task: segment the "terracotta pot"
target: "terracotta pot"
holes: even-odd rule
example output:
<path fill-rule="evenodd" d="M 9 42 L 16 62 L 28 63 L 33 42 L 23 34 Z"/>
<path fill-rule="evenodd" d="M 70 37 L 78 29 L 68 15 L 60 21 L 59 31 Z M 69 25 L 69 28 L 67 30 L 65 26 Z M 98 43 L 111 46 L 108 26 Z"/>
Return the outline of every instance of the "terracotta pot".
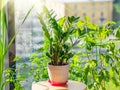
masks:
<path fill-rule="evenodd" d="M 66 83 L 68 80 L 69 64 L 60 66 L 56 66 L 48 64 L 48 70 L 49 78 L 51 82 L 60 83 Z"/>

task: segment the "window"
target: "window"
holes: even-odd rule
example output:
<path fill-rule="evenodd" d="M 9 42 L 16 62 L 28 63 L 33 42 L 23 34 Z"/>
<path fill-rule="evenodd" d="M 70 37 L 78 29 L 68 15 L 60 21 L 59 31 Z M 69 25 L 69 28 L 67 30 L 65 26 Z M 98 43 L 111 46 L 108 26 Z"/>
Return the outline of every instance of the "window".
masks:
<path fill-rule="evenodd" d="M 83 4 L 82 8 L 84 9 L 82 10 L 85 10 L 87 6 L 85 5 L 87 4 Z"/>
<path fill-rule="evenodd" d="M 92 16 L 93 19 L 95 17 L 95 13 L 93 11 Z"/>
<path fill-rule="evenodd" d="M 74 4 L 74 15 L 77 16 L 78 14 L 78 8 L 77 4 Z"/>
<path fill-rule="evenodd" d="M 94 10 L 96 9 L 95 4 L 93 1 L 92 3 L 91 6 L 92 4 L 91 9 Z"/>
<path fill-rule="evenodd" d="M 105 7 L 104 2 L 100 4 L 100 8 L 101 10 L 105 9 Z"/>
<path fill-rule="evenodd" d="M 40 0 L 34 0 L 36 1 L 32 0 L 26 0 L 28 1 L 20 0 L 16 0 L 15 3 L 15 7 L 16 23 L 16 27 L 17 27 L 16 29 L 20 31 L 21 35 L 20 35 L 21 37 L 17 37 L 17 41 L 18 43 L 20 39 L 21 40 L 22 37 L 22 40 L 24 40 L 24 44 L 25 44 L 24 48 L 21 48 L 21 50 L 28 50 L 28 46 L 29 48 L 33 48 L 35 47 L 30 47 L 30 46 L 32 43 L 34 39 L 34 38 L 39 37 L 40 37 L 39 34 L 41 33 L 39 29 L 40 29 L 40 25 L 39 21 L 37 17 L 37 12 L 41 12 L 37 9 L 41 9 L 40 8 L 40 4 L 42 4 L 38 1 Z M 30 8 L 31 8 L 34 3 L 36 4 L 37 1 L 37 4 L 33 11 L 26 20 L 24 24 L 21 26 L 19 26 L 22 21 Z M 33 52 L 27 52 L 30 54 L 26 54 L 26 57 L 28 57 L 27 55 L 31 54 Z M 38 34 L 34 35 L 36 31 L 36 33 Z M 16 51 L 16 53 L 18 52 L 20 51 Z M 38 7 L 37 5 L 39 5 L 39 8 Z M 26 4 L 27 2 L 27 6 Z M 22 4 L 22 8 L 21 6 Z M 17 42 L 16 44 L 18 44 Z M 18 48 L 17 46 L 16 48 Z M 21 28 L 18 28 L 19 27 Z"/>
<path fill-rule="evenodd" d="M 101 15 L 102 18 L 104 15 L 104 13 L 103 12 L 100 13 Z"/>
<path fill-rule="evenodd" d="M 86 16 L 86 13 L 83 13 L 83 16 Z"/>
<path fill-rule="evenodd" d="M 24 74 L 23 75 L 22 77 L 28 76 L 28 79 L 22 81 L 22 84 L 25 88 L 25 90 L 31 90 L 31 84 L 33 79 L 31 78 L 29 78 L 28 71 L 28 70 L 26 67 L 24 70 L 22 65 L 26 64 L 30 67 L 31 65 L 29 61 L 29 58 L 32 53 L 37 53 L 38 48 L 42 47 L 41 46 L 41 45 L 43 40 L 40 36 L 42 36 L 42 32 L 40 24 L 38 18 L 37 13 L 41 12 L 41 0 L 15 0 L 15 18 L 16 24 L 15 22 L 16 28 L 16 30 L 19 30 L 19 32 L 16 39 L 17 39 L 16 42 L 16 55 L 22 58 L 23 59 L 19 62 L 16 62 L 16 68 L 18 71 L 20 67 L 21 72 L 19 72 Z M 20 25 L 22 22 L 25 16 L 30 9 L 35 3 L 35 5 L 33 9 L 27 18 L 22 26 Z M 41 44 L 38 44 L 38 42 L 42 42 Z M 17 73 L 18 76 L 20 74 L 18 73 Z"/>

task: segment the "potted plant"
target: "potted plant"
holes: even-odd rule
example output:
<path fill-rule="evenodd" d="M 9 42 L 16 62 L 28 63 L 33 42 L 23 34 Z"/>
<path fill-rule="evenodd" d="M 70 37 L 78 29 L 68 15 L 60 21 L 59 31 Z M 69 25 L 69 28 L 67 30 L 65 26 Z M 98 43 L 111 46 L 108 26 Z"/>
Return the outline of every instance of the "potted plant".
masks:
<path fill-rule="evenodd" d="M 78 38 L 75 38 L 74 36 L 78 30 L 78 27 L 77 29 L 76 25 L 79 19 L 80 18 L 72 16 L 70 17 L 63 17 L 58 20 L 55 19 L 54 13 L 53 11 L 49 11 L 44 5 L 43 10 L 44 11 L 40 13 L 39 16 L 38 16 L 43 30 L 45 42 L 45 46 L 44 46 L 47 50 L 45 51 L 47 56 L 50 58 L 50 62 L 48 64 L 48 72 L 50 80 L 48 81 L 53 85 L 65 85 L 67 83 L 68 79 L 69 64 L 68 60 L 72 57 L 73 57 L 74 53 L 72 51 L 73 47 L 79 43 L 79 42 Z"/>

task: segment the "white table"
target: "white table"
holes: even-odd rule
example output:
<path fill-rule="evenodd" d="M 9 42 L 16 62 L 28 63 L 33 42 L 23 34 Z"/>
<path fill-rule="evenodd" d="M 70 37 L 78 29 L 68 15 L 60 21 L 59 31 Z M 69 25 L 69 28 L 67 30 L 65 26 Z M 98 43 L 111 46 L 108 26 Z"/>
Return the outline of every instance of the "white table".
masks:
<path fill-rule="evenodd" d="M 60 87 L 56 86 L 51 86 L 49 82 L 47 81 L 43 81 L 35 83 L 32 84 L 32 90 L 87 90 L 87 89 L 86 85 L 80 82 L 69 80 L 66 86 L 58 86 Z"/>

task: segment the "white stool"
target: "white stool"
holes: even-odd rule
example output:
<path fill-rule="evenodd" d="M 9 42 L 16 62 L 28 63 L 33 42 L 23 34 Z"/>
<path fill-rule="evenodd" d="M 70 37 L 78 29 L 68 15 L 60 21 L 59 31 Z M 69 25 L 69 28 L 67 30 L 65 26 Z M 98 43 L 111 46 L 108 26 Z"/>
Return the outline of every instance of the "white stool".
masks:
<path fill-rule="evenodd" d="M 35 83 L 32 84 L 32 90 L 87 90 L 87 88 L 85 84 L 75 81 L 69 80 L 66 86 L 51 86 L 49 82 L 47 81 L 43 81 Z"/>

